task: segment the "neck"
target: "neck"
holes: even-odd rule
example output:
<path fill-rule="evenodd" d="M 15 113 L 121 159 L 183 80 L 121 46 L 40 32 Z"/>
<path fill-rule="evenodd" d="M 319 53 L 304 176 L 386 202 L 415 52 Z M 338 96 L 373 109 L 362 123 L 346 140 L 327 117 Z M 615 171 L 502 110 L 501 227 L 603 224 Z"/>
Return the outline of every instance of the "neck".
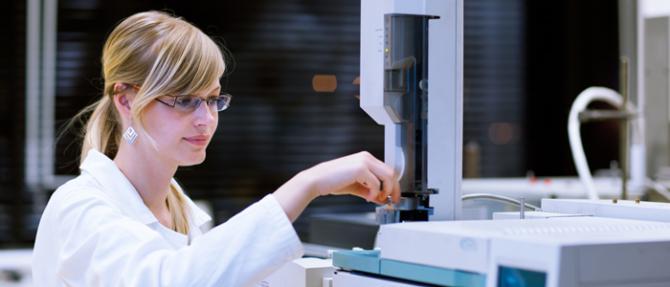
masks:
<path fill-rule="evenodd" d="M 139 142 L 134 143 L 137 146 L 129 146 L 124 142 L 122 142 L 114 160 L 115 163 L 121 171 L 136 189 L 145 204 L 160 221 L 164 224 L 165 217 L 170 214 L 166 204 L 167 196 L 170 191 L 170 182 L 177 169 L 177 163 L 169 163 L 161 159 L 152 147 L 145 147 L 146 151 L 139 150 L 144 147 L 139 146 Z"/>

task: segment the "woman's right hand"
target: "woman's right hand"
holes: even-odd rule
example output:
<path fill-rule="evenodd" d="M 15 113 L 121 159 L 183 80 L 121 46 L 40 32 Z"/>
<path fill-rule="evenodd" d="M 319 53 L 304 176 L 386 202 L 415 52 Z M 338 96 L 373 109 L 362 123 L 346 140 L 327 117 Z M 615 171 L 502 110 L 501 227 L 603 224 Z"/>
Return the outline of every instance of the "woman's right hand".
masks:
<path fill-rule="evenodd" d="M 385 204 L 389 195 L 394 202 L 399 201 L 400 191 L 398 180 L 393 168 L 387 165 L 373 156 L 369 153 L 364 151 L 354 154 L 329 161 L 321 163 L 303 172 L 302 176 L 307 176 L 313 180 L 312 192 L 317 196 L 330 195 L 354 195 L 379 204 Z"/>
<path fill-rule="evenodd" d="M 379 204 L 386 204 L 388 195 L 394 202 L 398 202 L 400 197 L 400 189 L 397 176 L 393 169 L 367 152 L 360 152 L 351 155 L 324 162 L 301 172 L 279 188 L 274 194 L 282 207 L 292 221 L 296 219 L 309 202 L 319 196 L 328 195 L 354 195 Z"/>

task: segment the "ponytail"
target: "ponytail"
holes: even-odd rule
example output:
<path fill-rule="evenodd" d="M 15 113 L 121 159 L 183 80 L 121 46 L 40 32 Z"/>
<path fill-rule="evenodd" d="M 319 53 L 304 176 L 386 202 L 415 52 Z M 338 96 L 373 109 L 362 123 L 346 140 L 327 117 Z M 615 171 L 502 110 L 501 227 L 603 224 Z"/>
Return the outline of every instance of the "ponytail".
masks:
<path fill-rule="evenodd" d="M 113 104 L 111 96 L 103 96 L 100 100 L 84 109 L 80 114 L 87 113 L 92 110 L 92 113 L 85 127 L 81 153 L 80 158 L 81 163 L 85 159 L 86 155 L 90 149 L 98 150 L 103 153 L 108 157 L 113 159 L 116 155 L 121 134 L 119 121 L 117 112 Z"/>
<path fill-rule="evenodd" d="M 187 208 L 186 199 L 182 189 L 179 185 L 174 182 L 172 182 L 170 186 L 170 191 L 167 196 L 167 204 L 172 218 L 174 230 L 184 234 L 188 234 L 189 230 L 188 215 L 187 213 L 189 209 Z"/>

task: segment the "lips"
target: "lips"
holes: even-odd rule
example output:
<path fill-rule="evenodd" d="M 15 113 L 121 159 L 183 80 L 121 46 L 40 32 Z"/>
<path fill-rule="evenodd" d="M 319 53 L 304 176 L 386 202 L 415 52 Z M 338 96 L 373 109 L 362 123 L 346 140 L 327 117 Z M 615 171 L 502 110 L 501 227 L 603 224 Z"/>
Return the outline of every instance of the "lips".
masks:
<path fill-rule="evenodd" d="M 209 140 L 209 136 L 204 135 L 200 135 L 198 136 L 188 137 L 182 138 L 186 141 L 194 145 L 199 146 L 206 146 Z"/>

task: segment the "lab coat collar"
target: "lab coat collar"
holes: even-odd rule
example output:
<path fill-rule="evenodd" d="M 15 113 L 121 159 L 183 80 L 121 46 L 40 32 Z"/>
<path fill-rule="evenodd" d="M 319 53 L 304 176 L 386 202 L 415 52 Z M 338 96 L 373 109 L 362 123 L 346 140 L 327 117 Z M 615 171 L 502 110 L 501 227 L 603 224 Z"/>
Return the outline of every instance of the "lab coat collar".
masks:
<path fill-rule="evenodd" d="M 112 160 L 102 153 L 92 148 L 79 168 L 94 178 L 100 185 L 102 189 L 122 210 L 141 222 L 146 225 L 158 222 L 157 218 L 153 214 L 144 203 L 137 191 L 127 178 L 123 174 Z M 190 221 L 196 228 L 211 220 L 211 217 L 197 206 L 193 202 L 188 196 L 184 196 L 187 204 L 190 210 Z M 177 184 L 173 177 L 172 182 Z"/>

